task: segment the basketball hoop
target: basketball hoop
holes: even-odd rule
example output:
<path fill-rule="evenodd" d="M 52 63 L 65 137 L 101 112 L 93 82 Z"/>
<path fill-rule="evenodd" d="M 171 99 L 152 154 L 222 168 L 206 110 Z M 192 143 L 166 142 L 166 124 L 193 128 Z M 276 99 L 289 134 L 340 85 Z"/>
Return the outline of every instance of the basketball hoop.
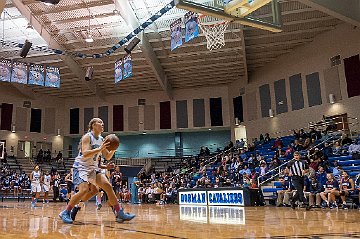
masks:
<path fill-rule="evenodd" d="M 199 15 L 197 19 L 198 24 L 203 33 L 204 33 L 207 40 L 207 49 L 211 51 L 214 50 L 218 49 L 224 46 L 225 44 L 225 40 L 224 36 L 225 32 L 229 25 L 229 21 L 223 20 L 218 21 L 220 22 L 208 24 L 203 19 L 207 16 L 205 15 Z"/>

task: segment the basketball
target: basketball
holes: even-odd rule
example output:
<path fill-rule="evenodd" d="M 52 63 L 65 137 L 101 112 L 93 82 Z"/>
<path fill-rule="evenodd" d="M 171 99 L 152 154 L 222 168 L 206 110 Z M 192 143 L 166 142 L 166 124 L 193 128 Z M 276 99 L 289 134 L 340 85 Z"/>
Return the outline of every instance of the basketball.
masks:
<path fill-rule="evenodd" d="M 105 137 L 106 142 L 107 141 L 111 143 L 110 144 L 107 148 L 109 150 L 116 150 L 118 147 L 120 143 L 120 141 L 118 137 L 115 134 L 111 134 Z"/>

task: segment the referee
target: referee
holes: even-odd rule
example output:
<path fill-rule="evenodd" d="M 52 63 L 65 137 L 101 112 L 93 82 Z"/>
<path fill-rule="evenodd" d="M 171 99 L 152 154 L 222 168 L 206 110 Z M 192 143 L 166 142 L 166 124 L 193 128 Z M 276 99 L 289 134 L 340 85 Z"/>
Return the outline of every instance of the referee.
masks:
<path fill-rule="evenodd" d="M 306 206 L 306 210 L 310 210 L 310 207 L 307 202 L 303 192 L 304 188 L 304 180 L 305 174 L 309 168 L 309 167 L 306 161 L 302 160 L 299 152 L 295 150 L 294 155 L 294 159 L 293 159 L 288 163 L 287 168 L 288 168 L 290 172 L 290 176 L 292 176 L 292 183 L 296 191 L 296 192 L 291 201 L 291 205 L 292 209 L 295 209 L 295 202 L 298 201 L 303 202 Z"/>

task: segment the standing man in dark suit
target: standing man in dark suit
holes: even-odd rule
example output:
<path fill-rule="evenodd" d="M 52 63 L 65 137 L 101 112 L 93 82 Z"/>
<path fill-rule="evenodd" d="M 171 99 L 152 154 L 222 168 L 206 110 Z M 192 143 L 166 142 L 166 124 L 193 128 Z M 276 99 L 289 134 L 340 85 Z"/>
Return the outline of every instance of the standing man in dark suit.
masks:
<path fill-rule="evenodd" d="M 291 201 L 291 205 L 292 209 L 295 209 L 295 202 L 298 201 L 303 202 L 306 206 L 306 210 L 310 210 L 310 207 L 305 198 L 303 190 L 304 190 L 304 178 L 306 173 L 309 168 L 309 167 L 306 161 L 302 160 L 301 161 L 301 156 L 299 152 L 295 150 L 294 155 L 294 159 L 290 160 L 287 166 L 290 172 L 290 176 L 292 176 L 292 183 L 296 191 L 295 195 Z"/>

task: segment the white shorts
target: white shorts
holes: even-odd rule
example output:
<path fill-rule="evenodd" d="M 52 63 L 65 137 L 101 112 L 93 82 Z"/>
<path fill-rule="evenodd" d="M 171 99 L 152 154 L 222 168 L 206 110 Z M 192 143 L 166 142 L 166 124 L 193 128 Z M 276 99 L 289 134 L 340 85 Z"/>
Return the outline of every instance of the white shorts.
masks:
<path fill-rule="evenodd" d="M 77 170 L 79 169 L 75 168 L 73 170 L 73 180 L 74 188 L 75 188 L 79 185 L 84 182 L 87 182 L 96 185 L 95 183 L 96 181 L 96 171 L 94 170 L 90 171 L 90 172 L 82 170 Z"/>
<path fill-rule="evenodd" d="M 50 186 L 50 185 L 43 184 L 43 191 L 45 192 L 49 192 Z"/>
<path fill-rule="evenodd" d="M 40 183 L 32 183 L 31 186 L 31 192 L 33 193 L 37 193 L 41 192 L 41 187 Z"/>

